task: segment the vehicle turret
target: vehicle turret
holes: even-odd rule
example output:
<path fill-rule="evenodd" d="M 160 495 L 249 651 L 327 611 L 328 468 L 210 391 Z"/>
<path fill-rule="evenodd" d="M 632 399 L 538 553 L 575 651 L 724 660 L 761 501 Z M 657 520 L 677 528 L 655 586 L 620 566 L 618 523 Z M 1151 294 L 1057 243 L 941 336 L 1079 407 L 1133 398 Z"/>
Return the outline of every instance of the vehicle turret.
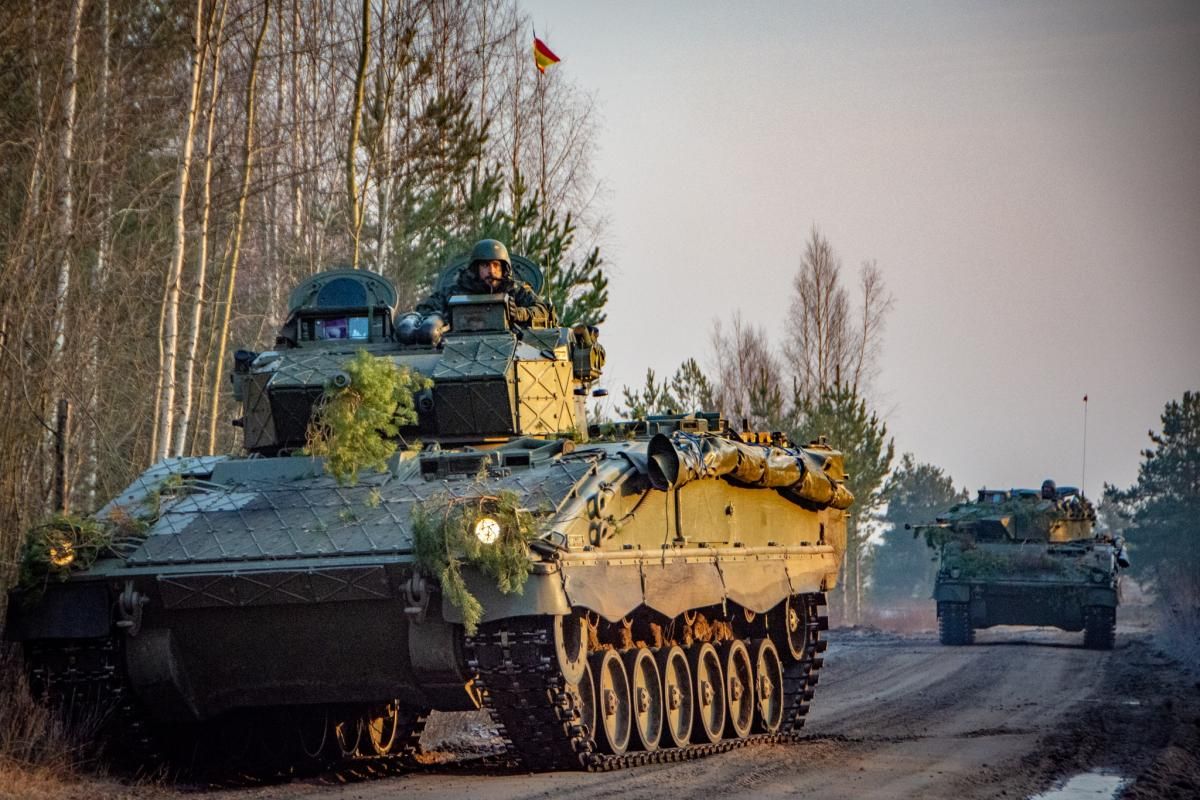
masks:
<path fill-rule="evenodd" d="M 430 342 L 401 344 L 393 337 L 392 324 L 397 292 L 385 277 L 362 270 L 334 270 L 313 275 L 292 292 L 288 316 L 272 350 L 258 353 L 237 351 L 232 378 L 235 397 L 243 403 L 243 416 L 234 423 L 243 429 L 245 449 L 264 455 L 288 454 L 304 447 L 313 412 L 327 390 L 346 386 L 345 364 L 361 350 L 430 379 L 432 385 L 415 397 L 418 420 L 401 430 L 401 437 L 426 443 L 494 444 L 515 438 L 586 434 L 585 397 L 603 369 L 604 355 L 596 328 L 548 326 L 540 319 L 527 326 L 512 325 L 504 295 L 457 295 L 449 298 L 449 329 Z M 513 256 L 514 271 L 534 287 L 544 283 L 539 266 L 522 256 Z M 442 291 L 451 285 L 464 259 L 449 265 L 437 282 Z"/>

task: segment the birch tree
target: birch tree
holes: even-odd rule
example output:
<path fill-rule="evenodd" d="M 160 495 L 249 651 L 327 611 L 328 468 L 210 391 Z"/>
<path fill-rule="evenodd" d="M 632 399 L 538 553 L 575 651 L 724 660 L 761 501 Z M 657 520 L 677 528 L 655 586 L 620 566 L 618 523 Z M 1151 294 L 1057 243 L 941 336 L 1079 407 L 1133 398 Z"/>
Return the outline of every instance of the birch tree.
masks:
<path fill-rule="evenodd" d="M 253 169 L 255 112 L 257 103 L 256 86 L 262 47 L 270 17 L 270 0 L 264 0 L 262 21 L 251 55 L 244 108 L 245 118 L 245 130 L 242 153 L 243 162 L 242 175 L 227 272 L 225 277 L 226 293 L 224 301 L 222 322 L 218 329 L 218 344 L 214 366 L 215 372 L 212 383 L 207 452 L 211 453 L 216 451 L 217 428 L 223 384 L 221 377 L 228 340 L 228 333 L 245 224 L 246 209 Z"/>
<path fill-rule="evenodd" d="M 356 166 L 365 89 L 370 50 L 370 0 L 362 0 L 360 53 L 355 82 L 355 90 L 351 108 L 349 137 L 346 155 L 346 179 L 350 229 L 352 241 L 352 265 L 356 270 L 359 266 L 360 240 L 363 218 L 363 213 L 359 200 L 359 191 Z"/>
<path fill-rule="evenodd" d="M 170 453 L 172 432 L 175 418 L 176 366 L 178 351 L 178 321 L 181 283 L 186 241 L 186 211 L 195 133 L 199 109 L 203 66 L 207 40 L 204 7 L 204 0 L 197 0 L 194 11 L 191 63 L 190 93 L 184 121 L 176 183 L 176 198 L 174 224 L 175 235 L 165 283 L 159 383 L 160 387 L 155 438 L 152 448 L 154 461 L 161 460 Z"/>
<path fill-rule="evenodd" d="M 204 169 L 202 178 L 201 219 L 196 238 L 197 256 L 191 287 L 185 340 L 183 350 L 183 370 L 178 417 L 173 448 L 173 455 L 184 455 L 186 451 L 195 393 L 193 385 L 205 298 L 209 252 L 209 231 L 212 203 L 213 146 L 222 75 L 222 43 L 228 0 L 219 0 L 216 23 L 210 38 L 211 65 L 208 78 L 209 94 L 205 111 L 206 125 L 204 145 Z"/>
<path fill-rule="evenodd" d="M 849 295 L 841 280 L 842 264 L 828 240 L 814 227 L 811 231 L 800 266 L 793 280 L 793 298 L 789 314 L 784 352 L 795 373 L 797 397 L 801 400 L 814 398 L 835 385 L 842 384 L 856 392 L 865 391 L 877 367 L 886 316 L 894 304 L 876 262 L 865 262 L 860 270 L 858 316 L 856 321 Z"/>

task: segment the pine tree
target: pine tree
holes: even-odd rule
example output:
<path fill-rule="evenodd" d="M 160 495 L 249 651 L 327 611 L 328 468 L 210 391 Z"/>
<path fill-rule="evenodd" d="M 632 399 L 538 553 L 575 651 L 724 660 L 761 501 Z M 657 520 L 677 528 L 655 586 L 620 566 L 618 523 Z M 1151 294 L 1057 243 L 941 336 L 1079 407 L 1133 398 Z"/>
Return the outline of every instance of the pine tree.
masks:
<path fill-rule="evenodd" d="M 910 452 L 905 454 L 880 491 L 887 504 L 887 510 L 881 519 L 891 527 L 884 534 L 883 541 L 873 551 L 869 597 L 876 602 L 930 597 L 936 571 L 936 555 L 920 537 L 905 529 L 905 525 L 929 522 L 955 502 L 966 499 L 965 493 L 955 492 L 952 478 L 940 468 L 928 463 L 918 463 Z"/>
<path fill-rule="evenodd" d="M 624 406 L 619 412 L 624 418 L 633 420 L 645 418 L 650 415 L 675 414 L 682 413 L 679 402 L 673 394 L 668 381 L 658 382 L 653 369 L 648 368 L 644 385 L 639 393 L 626 386 L 622 388 Z"/>
<path fill-rule="evenodd" d="M 1167 573 L 1180 573 L 1191 577 L 1193 586 L 1200 586 L 1200 391 L 1187 391 L 1180 400 L 1168 402 L 1161 417 L 1162 429 L 1160 433 L 1148 432 L 1153 446 L 1143 451 L 1136 485 L 1124 490 L 1105 484 L 1104 500 L 1129 522 L 1125 532 L 1128 537 L 1135 575 L 1157 580 Z"/>
<path fill-rule="evenodd" d="M 840 384 L 835 384 L 817 395 L 814 399 L 796 398 L 799 422 L 790 432 L 792 440 L 801 443 L 812 441 L 823 435 L 843 454 L 849 477 L 846 482 L 856 500 L 847 515 L 847 543 L 843 561 L 843 578 L 838 593 L 842 612 L 850 622 L 857 622 L 861 613 L 864 573 L 869 564 L 868 532 L 867 525 L 883 502 L 880 488 L 894 457 L 894 440 L 889 438 L 886 425 L 853 388 Z"/>

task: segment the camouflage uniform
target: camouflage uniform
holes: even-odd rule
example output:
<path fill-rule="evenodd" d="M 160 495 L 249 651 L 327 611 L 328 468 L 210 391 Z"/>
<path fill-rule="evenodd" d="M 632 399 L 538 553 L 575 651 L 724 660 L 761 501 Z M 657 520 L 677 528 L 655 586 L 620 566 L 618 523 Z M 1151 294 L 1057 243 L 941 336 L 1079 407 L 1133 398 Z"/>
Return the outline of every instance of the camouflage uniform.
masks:
<path fill-rule="evenodd" d="M 508 297 L 510 317 L 514 323 L 527 326 L 532 325 L 549 325 L 550 313 L 548 304 L 539 297 L 527 283 L 514 280 L 511 275 L 511 270 L 506 263 L 504 278 L 495 291 L 484 281 L 479 278 L 475 264 L 471 263 L 459 272 L 456 283 L 449 289 L 443 292 L 436 291 L 415 308 L 420 315 L 438 314 L 448 318 L 448 301 L 451 296 L 463 294 L 480 294 L 505 293 Z"/>

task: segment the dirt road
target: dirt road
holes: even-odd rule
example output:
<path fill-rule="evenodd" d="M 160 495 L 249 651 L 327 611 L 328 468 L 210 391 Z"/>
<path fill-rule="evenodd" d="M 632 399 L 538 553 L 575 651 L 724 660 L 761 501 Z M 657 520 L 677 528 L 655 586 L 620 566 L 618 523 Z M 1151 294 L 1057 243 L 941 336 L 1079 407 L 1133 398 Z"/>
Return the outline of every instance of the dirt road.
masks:
<path fill-rule="evenodd" d="M 1140 781 L 1127 791 L 1137 797 L 1200 796 L 1195 782 L 1199 677 L 1157 653 L 1146 633 L 1124 632 L 1111 653 L 1082 650 L 1079 634 L 1012 628 L 980 632 L 975 647 L 941 647 L 931 635 L 902 636 L 877 632 L 834 631 L 803 742 L 794 745 L 749 747 L 704 760 L 603 774 L 543 774 L 475 769 L 463 763 L 370 781 L 339 784 L 337 776 L 303 780 L 277 786 L 217 792 L 209 796 L 242 800 L 265 798 L 308 799 L 417 797 L 422 798 L 580 798 L 819 797 L 823 800 L 908 797 L 939 798 L 1028 797 L 1078 773 L 1098 769 Z M 427 734 L 426 746 L 450 747 Z"/>

